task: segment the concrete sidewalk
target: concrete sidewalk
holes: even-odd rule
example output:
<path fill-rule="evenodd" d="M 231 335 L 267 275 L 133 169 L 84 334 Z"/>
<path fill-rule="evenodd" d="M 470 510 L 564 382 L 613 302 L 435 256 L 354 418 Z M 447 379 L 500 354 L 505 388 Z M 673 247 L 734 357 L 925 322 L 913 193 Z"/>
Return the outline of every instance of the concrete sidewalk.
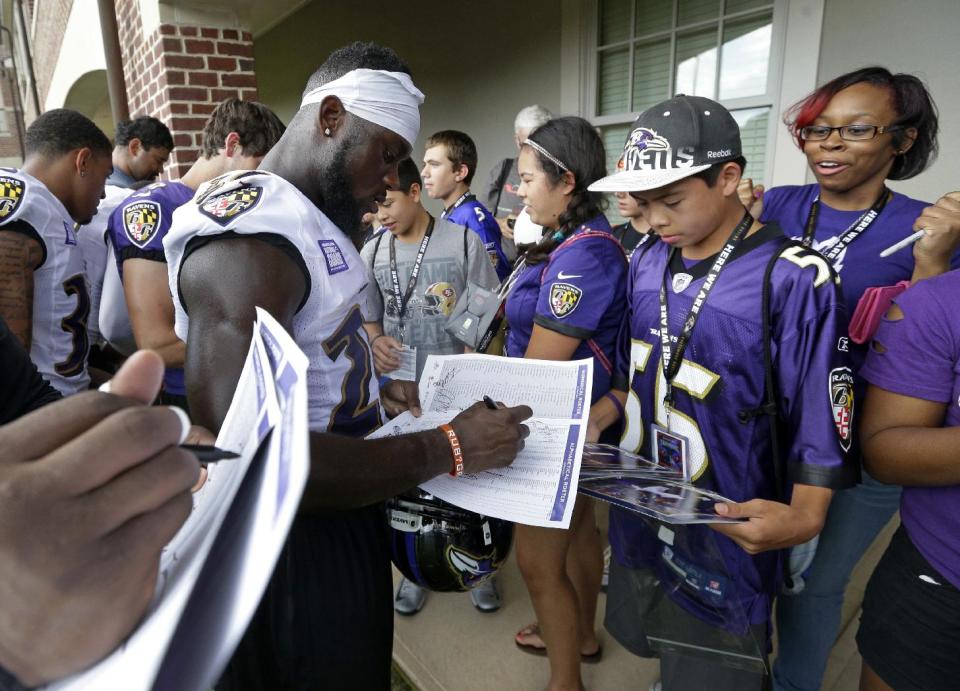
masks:
<path fill-rule="evenodd" d="M 548 664 L 545 659 L 523 653 L 514 646 L 513 634 L 534 619 L 534 614 L 514 559 L 510 558 L 500 577 L 504 606 L 495 614 L 481 614 L 474 609 L 467 594 L 430 594 L 423 610 L 414 617 L 395 617 L 394 659 L 411 681 L 422 691 L 541 691 L 548 681 Z M 854 572 L 845 601 L 842 632 L 833 650 L 823 686 L 823 691 L 857 691 L 860 671 L 860 658 L 854 641 L 864 587 L 897 524 L 895 519 L 880 535 Z M 590 691 L 646 691 L 658 677 L 658 662 L 632 656 L 601 629 L 606 597 L 601 594 L 597 624 L 605 651 L 600 664 L 583 665 L 584 682 Z"/>

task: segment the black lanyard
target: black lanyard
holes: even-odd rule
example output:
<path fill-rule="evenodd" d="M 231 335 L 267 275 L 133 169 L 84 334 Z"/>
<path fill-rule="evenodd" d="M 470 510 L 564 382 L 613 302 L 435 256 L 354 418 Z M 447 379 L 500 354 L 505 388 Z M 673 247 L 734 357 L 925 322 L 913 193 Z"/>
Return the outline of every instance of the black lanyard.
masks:
<path fill-rule="evenodd" d="M 836 243 L 826 251 L 823 255 L 832 265 L 844 250 L 851 243 L 871 225 L 886 205 L 889 197 L 889 190 L 884 186 L 880 195 L 870 209 L 866 211 L 841 235 Z M 807 219 L 802 240 L 802 244 L 806 247 L 810 247 L 814 239 L 819 214 L 820 200 L 819 193 L 812 203 Z"/>
<path fill-rule="evenodd" d="M 400 342 L 404 341 L 404 318 L 408 304 L 416 285 L 426 250 L 434 228 L 434 220 L 432 216 L 418 250 L 410 275 L 406 291 L 402 292 L 400 286 L 396 257 L 396 237 L 391 234 L 390 243 L 390 268 L 391 280 L 398 313 Z"/>
<path fill-rule="evenodd" d="M 669 314 L 667 302 L 667 283 L 671 262 L 677 248 L 671 250 L 665 266 L 659 295 L 660 313 L 661 360 L 667 388 L 664 400 L 668 410 L 672 405 L 672 383 L 681 366 L 683 355 L 689 342 L 703 307 L 726 262 L 754 223 L 753 217 L 747 211 L 741 220 L 731 233 L 722 249 L 716 257 L 685 319 L 675 350 L 671 345 L 671 338 L 669 332 Z"/>
<path fill-rule="evenodd" d="M 449 213 L 456 209 L 464 203 L 471 200 L 475 199 L 475 195 L 468 191 L 463 194 L 457 199 L 452 206 L 444 210 L 441 214 L 441 219 L 445 219 Z"/>

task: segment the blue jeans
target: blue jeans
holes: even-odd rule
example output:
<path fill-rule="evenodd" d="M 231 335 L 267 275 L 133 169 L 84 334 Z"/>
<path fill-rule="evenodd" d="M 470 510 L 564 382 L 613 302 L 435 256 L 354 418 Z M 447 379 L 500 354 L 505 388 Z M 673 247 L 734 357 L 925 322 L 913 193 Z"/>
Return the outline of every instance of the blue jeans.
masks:
<path fill-rule="evenodd" d="M 782 595 L 777 599 L 776 616 L 778 635 L 778 654 L 773 667 L 774 687 L 776 691 L 819 691 L 827 662 L 839 630 L 844 593 L 852 571 L 866 550 L 899 507 L 901 487 L 881 484 L 863 471 L 861 484 L 837 493 L 831 503 L 813 563 L 805 579 L 805 588 L 797 595 Z"/>

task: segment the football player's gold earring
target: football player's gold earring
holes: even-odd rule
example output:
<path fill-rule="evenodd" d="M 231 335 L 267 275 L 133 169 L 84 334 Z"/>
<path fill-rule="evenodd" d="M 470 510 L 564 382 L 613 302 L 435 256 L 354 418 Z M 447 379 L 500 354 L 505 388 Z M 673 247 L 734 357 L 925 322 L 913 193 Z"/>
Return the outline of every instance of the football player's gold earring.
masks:
<path fill-rule="evenodd" d="M 86 175 L 86 171 L 81 170 L 80 173 L 80 177 L 85 177 Z"/>
<path fill-rule="evenodd" d="M 331 132 L 330 128 L 325 128 L 324 133 L 327 137 L 331 136 Z"/>

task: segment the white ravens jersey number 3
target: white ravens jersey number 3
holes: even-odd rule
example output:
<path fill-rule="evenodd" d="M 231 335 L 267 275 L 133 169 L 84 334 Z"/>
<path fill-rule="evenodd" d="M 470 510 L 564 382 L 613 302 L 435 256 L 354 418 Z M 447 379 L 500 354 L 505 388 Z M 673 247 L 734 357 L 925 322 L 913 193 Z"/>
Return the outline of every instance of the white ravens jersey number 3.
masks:
<path fill-rule="evenodd" d="M 300 253 L 309 275 L 308 297 L 293 319 L 293 338 L 309 359 L 308 381 L 310 426 L 313 431 L 331 431 L 352 436 L 363 436 L 381 425 L 378 384 L 362 319 L 361 302 L 368 275 L 350 239 L 292 184 L 273 174 L 257 171 L 226 174 L 201 187 L 193 201 L 175 211 L 171 228 L 163 243 L 169 266 L 169 283 L 175 306 L 177 335 L 186 342 L 190 323 L 178 292 L 179 276 L 187 243 L 196 236 L 213 236 L 229 232 L 243 235 L 268 234 L 284 238 Z"/>
<path fill-rule="evenodd" d="M 85 390 L 89 383 L 87 360 L 89 345 L 87 322 L 91 305 L 84 263 L 73 220 L 61 201 L 40 181 L 24 172 L 3 168 L 0 172 L 0 228 L 29 225 L 43 246 L 44 260 L 34 272 L 34 286 L 32 328 L 30 356 L 40 373 L 63 395 L 70 395 Z"/>

